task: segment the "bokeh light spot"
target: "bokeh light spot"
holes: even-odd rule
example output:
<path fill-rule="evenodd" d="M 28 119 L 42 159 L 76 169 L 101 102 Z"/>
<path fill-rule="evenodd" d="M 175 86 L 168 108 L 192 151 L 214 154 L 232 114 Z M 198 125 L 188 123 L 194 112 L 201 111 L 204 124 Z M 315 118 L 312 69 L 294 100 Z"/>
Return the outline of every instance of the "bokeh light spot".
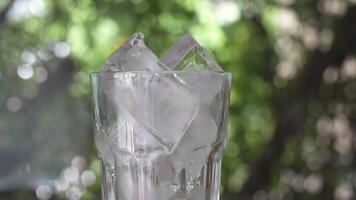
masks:
<path fill-rule="evenodd" d="M 80 199 L 82 194 L 81 190 L 77 187 L 73 186 L 74 187 L 71 187 L 67 190 L 66 195 L 67 199 L 72 200 L 78 200 Z"/>
<path fill-rule="evenodd" d="M 311 26 L 306 26 L 304 29 L 302 36 L 304 41 L 305 46 L 309 49 L 314 49 L 318 47 L 320 43 L 320 35 L 316 28 Z"/>
<path fill-rule="evenodd" d="M 321 0 L 323 1 L 319 1 L 318 9 L 322 12 L 330 15 L 341 16 L 345 14 L 348 4 L 349 3 L 345 0 Z"/>
<path fill-rule="evenodd" d="M 83 157 L 78 155 L 79 156 L 76 156 L 72 159 L 71 164 L 72 166 L 80 170 L 86 165 L 86 161 Z"/>
<path fill-rule="evenodd" d="M 35 63 L 36 59 L 35 53 L 34 55 L 32 52 L 25 50 L 24 52 L 23 50 L 22 57 L 23 61 L 26 63 L 30 65 Z"/>
<path fill-rule="evenodd" d="M 39 49 L 37 53 L 37 54 L 40 59 L 44 61 L 49 61 L 47 60 L 51 59 L 52 55 L 51 54 L 48 50 L 47 48 L 43 47 Z"/>
<path fill-rule="evenodd" d="M 278 24 L 280 28 L 284 31 L 288 33 L 294 34 L 298 33 L 300 25 L 297 15 L 294 10 L 283 8 L 284 9 L 279 9 L 275 16 L 275 20 Z"/>
<path fill-rule="evenodd" d="M 16 112 L 16 111 L 20 110 L 21 106 L 22 106 L 22 102 L 19 98 L 15 97 L 10 97 L 7 101 L 6 105 L 7 105 L 8 110 L 12 112 Z"/>
<path fill-rule="evenodd" d="M 28 65 L 20 65 L 17 70 L 17 74 L 20 78 L 25 80 L 30 79 L 33 75 L 34 71 L 33 73 L 33 69 L 32 66 Z"/>
<path fill-rule="evenodd" d="M 343 77 L 352 78 L 356 77 L 356 58 L 354 57 L 349 57 L 344 61 L 341 71 Z"/>
<path fill-rule="evenodd" d="M 339 185 L 336 190 L 334 196 L 335 194 L 335 199 L 338 200 L 351 200 L 353 196 L 353 189 L 351 184 L 349 183 L 343 183 Z"/>
<path fill-rule="evenodd" d="M 323 184 L 323 178 L 319 175 L 312 174 L 307 177 L 304 183 L 305 188 L 308 192 L 312 193 L 316 193 L 320 192 L 321 189 Z"/>
<path fill-rule="evenodd" d="M 16 0 L 14 4 L 10 10 L 9 15 L 10 20 L 14 20 L 15 21 L 34 16 L 40 16 L 44 14 L 45 12 L 45 5 L 43 1 L 44 0 Z"/>
<path fill-rule="evenodd" d="M 64 58 L 67 57 L 70 53 L 70 47 L 67 43 L 63 42 L 60 42 L 56 43 L 53 50 L 54 50 L 55 57 L 56 56 L 60 58 Z"/>
<path fill-rule="evenodd" d="M 304 190 L 304 182 L 305 178 L 304 175 L 300 174 L 296 175 L 298 176 L 295 176 L 293 180 L 290 181 L 292 181 L 292 185 L 293 189 L 297 192 L 303 192 Z"/>
<path fill-rule="evenodd" d="M 69 167 L 65 169 L 64 172 L 64 178 L 69 182 L 74 182 L 78 181 L 79 177 L 79 170 L 77 168 L 73 167 Z"/>
<path fill-rule="evenodd" d="M 37 195 L 38 199 L 43 200 L 47 200 L 51 198 L 53 194 L 52 188 L 47 185 L 41 185 L 36 188 L 36 197 Z"/>
<path fill-rule="evenodd" d="M 338 78 L 339 75 L 338 70 L 336 67 L 331 66 L 329 67 L 324 71 L 323 76 L 323 80 L 327 83 L 331 83 L 335 82 Z"/>
<path fill-rule="evenodd" d="M 36 82 L 41 83 L 45 82 L 46 81 L 48 77 L 48 73 L 46 69 L 42 67 L 37 67 L 35 70 L 35 77 L 34 77 L 36 81 Z"/>
<path fill-rule="evenodd" d="M 279 63 L 276 69 L 277 71 L 277 75 L 282 78 L 287 79 L 292 79 L 296 74 L 296 70 L 297 70 L 296 66 L 294 66 L 291 62 L 283 61 Z"/>
<path fill-rule="evenodd" d="M 96 177 L 93 171 L 87 170 L 88 171 L 84 171 L 81 176 L 81 181 L 83 185 L 87 187 L 91 186 L 95 183 Z"/>
<path fill-rule="evenodd" d="M 213 5 L 214 7 L 214 11 L 213 13 L 215 14 L 217 22 L 220 25 L 225 25 L 230 24 L 238 20 L 240 17 L 241 16 L 240 9 L 235 1 L 228 1 L 224 0 L 226 1 L 217 1 L 217 3 Z"/>
<path fill-rule="evenodd" d="M 57 192 L 62 192 L 68 189 L 69 185 L 69 182 L 68 181 L 64 179 L 59 179 L 61 180 L 55 180 L 54 182 L 54 186 Z"/>

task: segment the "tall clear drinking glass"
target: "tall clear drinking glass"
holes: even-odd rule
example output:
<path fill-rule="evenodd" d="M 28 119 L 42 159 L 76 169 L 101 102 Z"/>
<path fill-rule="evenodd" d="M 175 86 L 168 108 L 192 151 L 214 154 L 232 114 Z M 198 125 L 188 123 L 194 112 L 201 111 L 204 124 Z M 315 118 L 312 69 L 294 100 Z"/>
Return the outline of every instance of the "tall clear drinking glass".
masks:
<path fill-rule="evenodd" d="M 102 165 L 102 200 L 187 200 L 219 200 L 219 190 L 222 154 L 227 136 L 231 74 L 223 72 L 195 71 L 185 71 L 155 72 L 144 71 L 140 72 L 96 72 L 91 74 L 91 79 L 94 113 L 95 142 Z"/>

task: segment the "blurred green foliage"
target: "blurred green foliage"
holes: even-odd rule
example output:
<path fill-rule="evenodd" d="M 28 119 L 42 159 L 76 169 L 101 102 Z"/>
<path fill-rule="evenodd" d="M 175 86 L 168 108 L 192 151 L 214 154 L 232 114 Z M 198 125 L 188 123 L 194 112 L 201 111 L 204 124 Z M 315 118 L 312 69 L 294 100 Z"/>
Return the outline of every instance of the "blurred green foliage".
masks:
<path fill-rule="evenodd" d="M 211 51 L 223 68 L 233 74 L 229 131 L 229 137 L 223 162 L 222 193 L 225 198 L 237 199 L 236 195 L 240 193 L 254 199 L 355 199 L 355 123 L 356 62 L 354 57 L 355 49 L 351 43 L 356 36 L 354 30 L 345 28 L 355 12 L 352 0 L 319 0 L 315 1 L 273 0 L 238 1 L 228 0 L 177 0 L 173 1 L 161 0 L 61 0 L 16 0 L 7 11 L 6 6 L 13 1 L 0 1 L 0 8 L 6 15 L 0 22 L 0 133 L 13 131 L 18 124 L 22 124 L 29 118 L 16 115 L 27 103 L 39 98 L 53 107 L 69 98 L 77 105 L 81 105 L 76 118 L 83 121 L 76 127 L 68 128 L 69 116 L 62 115 L 64 123 L 57 129 L 73 132 L 79 129 L 91 133 L 90 118 L 90 90 L 88 73 L 99 70 L 104 60 L 131 34 L 138 31 L 144 33 L 149 47 L 160 55 L 182 35 L 187 32 L 191 33 L 200 43 Z M 45 99 L 43 90 L 59 70 L 63 62 L 75 66 L 65 84 L 64 91 L 53 98 Z M 42 119 L 38 129 L 49 132 L 53 129 L 45 106 L 36 114 Z M 86 190 L 83 199 L 98 199 L 99 184 L 97 179 L 96 184 Z M 95 158 L 95 153 L 91 147 L 86 155 L 90 156 L 88 166 L 98 174 L 98 162 Z M 31 69 L 25 68 L 22 74 L 18 67 L 29 61 L 25 51 L 35 56 L 35 60 L 27 64 Z M 22 108 L 10 107 L 9 98 L 14 96 L 21 100 Z M 263 173 L 257 184 L 252 177 L 254 173 Z M 315 82 L 309 80 L 308 76 L 315 77 Z M 49 109 L 53 112 L 60 112 L 55 109 Z M 266 166 L 256 166 L 262 163 Z"/>

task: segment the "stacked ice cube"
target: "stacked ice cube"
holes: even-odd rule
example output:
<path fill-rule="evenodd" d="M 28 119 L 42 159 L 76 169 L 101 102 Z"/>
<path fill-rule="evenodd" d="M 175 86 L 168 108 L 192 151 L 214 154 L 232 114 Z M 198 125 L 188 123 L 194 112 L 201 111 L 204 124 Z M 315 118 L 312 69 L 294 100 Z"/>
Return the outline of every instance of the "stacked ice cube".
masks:
<path fill-rule="evenodd" d="M 191 179 L 199 177 L 203 166 L 212 151 L 211 145 L 217 138 L 221 116 L 216 116 L 212 111 L 220 106 L 216 97 L 222 86 L 221 82 L 211 83 L 219 73 L 209 73 L 197 79 L 193 72 L 191 77 L 186 73 L 184 77 L 179 77 L 179 71 L 195 72 L 196 71 L 206 72 L 210 71 L 219 72 L 223 71 L 206 49 L 200 46 L 194 38 L 187 34 L 177 41 L 160 59 L 145 45 L 142 33 L 135 33 L 116 50 L 107 60 L 103 67 L 102 79 L 111 78 L 110 72 L 127 72 L 111 81 L 101 81 L 107 84 L 102 86 L 108 99 L 114 106 L 119 116 L 115 116 L 115 122 L 109 124 L 96 141 L 96 145 L 103 160 L 112 165 L 115 155 L 119 154 L 121 159 L 126 159 L 123 154 L 140 162 L 144 160 L 147 165 L 147 157 L 156 162 L 150 164 L 159 168 L 162 163 L 165 165 L 160 172 L 160 178 L 163 185 L 177 185 L 177 188 L 159 189 L 152 199 L 172 195 L 181 187 L 185 187 L 184 191 L 188 190 L 192 180 L 181 181 L 179 177 L 171 175 L 184 172 Z M 127 184 L 128 179 L 122 171 L 120 177 L 126 180 L 127 188 L 134 188 L 139 183 L 133 180 Z M 124 165 L 131 162 L 117 161 L 116 167 L 120 166 L 123 170 L 130 168 Z M 126 195 L 135 195 L 134 191 L 128 191 Z M 126 197 L 130 199 L 136 199 L 136 197 Z M 141 76 L 147 76 L 143 80 Z M 127 175 L 132 172 L 127 171 Z"/>

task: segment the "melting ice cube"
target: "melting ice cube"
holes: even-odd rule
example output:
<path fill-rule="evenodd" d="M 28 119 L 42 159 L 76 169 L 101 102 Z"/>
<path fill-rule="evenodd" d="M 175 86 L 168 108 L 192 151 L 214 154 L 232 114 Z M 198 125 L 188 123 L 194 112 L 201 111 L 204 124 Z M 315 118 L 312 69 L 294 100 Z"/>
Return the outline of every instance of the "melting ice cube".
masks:
<path fill-rule="evenodd" d="M 189 90 L 200 100 L 200 107 L 198 113 L 182 138 L 177 148 L 172 155 L 172 159 L 178 173 L 185 168 L 192 177 L 199 177 L 202 167 L 205 165 L 209 155 L 212 151 L 212 145 L 217 139 L 219 126 L 222 118 L 221 111 L 221 97 L 220 92 L 225 83 L 221 78 L 221 74 L 217 73 L 211 73 L 208 71 L 219 72 L 223 71 L 211 55 L 202 47 L 198 43 L 193 37 L 187 34 L 180 39 L 162 56 L 161 61 L 173 70 L 194 71 L 205 71 L 208 73 L 203 73 L 198 76 L 194 73 L 187 73 L 180 77 Z"/>
<path fill-rule="evenodd" d="M 171 151 L 176 147 L 187 128 L 196 114 L 199 104 L 196 98 L 184 87 L 173 79 L 162 73 L 155 73 L 164 70 L 169 70 L 164 64 L 159 61 L 152 51 L 147 48 L 143 41 L 143 34 L 137 33 L 131 37 L 117 50 L 111 55 L 103 67 L 103 71 L 125 71 L 125 74 L 119 74 L 115 77 L 106 76 L 103 72 L 102 78 L 109 77 L 106 81 L 105 92 L 109 99 L 117 110 L 119 117 L 132 126 L 118 126 L 123 134 L 132 133 L 132 128 L 143 127 L 135 133 L 140 134 L 139 140 L 135 139 L 133 147 L 142 146 L 144 150 L 155 148 L 158 141 L 166 150 Z M 129 71 L 145 71 L 145 73 L 129 73 Z M 131 148 L 130 152 L 137 152 L 137 148 L 133 149 Z M 137 138 L 139 135 L 135 135 L 131 138 Z"/>
<path fill-rule="evenodd" d="M 211 147 L 214 142 L 217 138 L 218 134 L 218 128 L 207 107 L 202 107 L 199 111 L 186 132 L 182 138 L 178 146 L 171 156 L 177 172 L 181 171 L 184 168 L 186 168 L 192 177 L 199 177 L 202 167 L 204 166 L 211 151 Z"/>
<path fill-rule="evenodd" d="M 108 58 L 106 62 L 103 66 L 103 71 L 142 71 L 146 70 L 153 71 L 158 71 L 165 70 L 165 66 L 159 62 L 157 57 L 145 44 L 143 39 L 144 35 L 141 33 L 135 33 L 128 39 Z"/>
<path fill-rule="evenodd" d="M 186 34 L 177 41 L 161 58 L 161 62 L 167 65 L 170 69 L 175 70 L 184 70 L 182 71 L 191 70 L 204 70 L 219 71 L 223 71 L 222 69 L 214 59 L 205 48 L 200 46 L 198 42 L 190 35 Z"/>
<path fill-rule="evenodd" d="M 156 146 L 156 140 L 169 151 L 173 150 L 179 142 L 181 138 L 196 114 L 199 104 L 194 96 L 182 86 L 161 74 L 155 73 L 147 73 L 139 76 L 135 74 L 125 74 L 126 77 L 122 79 L 116 79 L 116 85 L 106 92 L 112 103 L 118 110 L 118 115 L 130 125 L 121 126 L 116 133 L 126 138 L 118 138 L 122 140 L 132 139 L 135 143 L 145 147 Z M 127 137 L 128 133 L 138 130 L 133 137 Z"/>

